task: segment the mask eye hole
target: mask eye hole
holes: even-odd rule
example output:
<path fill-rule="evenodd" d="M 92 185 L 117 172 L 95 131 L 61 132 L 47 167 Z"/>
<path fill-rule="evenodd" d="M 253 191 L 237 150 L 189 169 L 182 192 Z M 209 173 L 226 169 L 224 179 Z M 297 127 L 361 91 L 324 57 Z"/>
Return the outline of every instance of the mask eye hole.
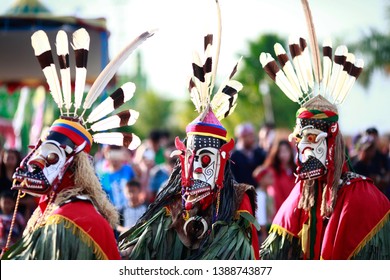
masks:
<path fill-rule="evenodd" d="M 57 163 L 59 160 L 59 156 L 55 153 L 50 153 L 46 158 L 47 163 L 50 165 Z"/>
<path fill-rule="evenodd" d="M 211 161 L 211 160 L 210 156 L 206 155 L 205 155 L 201 157 L 201 163 L 203 168 L 207 167 L 210 163 Z"/>
<path fill-rule="evenodd" d="M 316 143 L 316 141 L 317 135 L 315 134 L 309 134 L 306 136 L 308 141 L 312 143 Z"/>

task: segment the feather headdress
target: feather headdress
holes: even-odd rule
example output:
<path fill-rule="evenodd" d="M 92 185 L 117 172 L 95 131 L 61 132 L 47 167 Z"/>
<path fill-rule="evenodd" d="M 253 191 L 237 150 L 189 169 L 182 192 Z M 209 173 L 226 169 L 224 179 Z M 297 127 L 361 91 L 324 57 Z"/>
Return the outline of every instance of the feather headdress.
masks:
<path fill-rule="evenodd" d="M 305 38 L 290 37 L 289 42 L 290 58 L 279 43 L 275 44 L 274 48 L 278 63 L 275 60 L 269 53 L 260 53 L 260 61 L 267 74 L 271 77 L 288 98 L 302 106 L 305 103 L 316 96 L 321 95 L 333 105 L 337 105 L 343 102 L 350 91 L 354 83 L 362 71 L 364 63 L 362 59 L 355 59 L 354 55 L 348 52 L 347 47 L 343 45 L 336 48 L 334 56 L 330 39 L 325 40 L 323 44 L 322 63 L 310 9 L 307 0 L 302 0 L 305 15 L 309 33 L 310 53 Z"/>
<path fill-rule="evenodd" d="M 237 96 L 242 87 L 241 83 L 233 79 L 234 74 L 237 72 L 238 62 L 233 68 L 230 74 L 215 93 L 213 92 L 219 56 L 221 35 L 221 15 L 218 0 L 216 0 L 218 16 L 218 30 L 217 47 L 214 56 L 213 53 L 213 41 L 214 37 L 211 33 L 204 37 L 204 52 L 202 56 L 198 52 L 194 52 L 192 66 L 193 70 L 193 74 L 189 82 L 189 89 L 190 97 L 197 111 L 200 115 L 199 120 L 203 120 L 209 112 L 210 109 L 219 121 L 230 115 L 234 110 L 237 104 Z"/>
<path fill-rule="evenodd" d="M 92 85 L 83 102 L 87 69 L 87 64 L 90 40 L 89 33 L 83 28 L 74 31 L 71 45 L 75 53 L 75 84 L 74 97 L 72 101 L 69 58 L 69 50 L 67 34 L 63 31 L 57 32 L 56 45 L 60 68 L 61 82 L 60 83 L 52 55 L 49 40 L 46 33 L 40 29 L 31 36 L 33 49 L 48 83 L 51 94 L 61 112 L 61 119 L 57 120 L 52 128 L 61 133 L 65 134 L 77 142 L 85 139 L 89 150 L 92 140 L 97 143 L 124 146 L 130 149 L 135 149 L 141 143 L 137 135 L 119 132 L 100 132 L 106 130 L 133 125 L 136 121 L 139 114 L 133 110 L 126 110 L 112 116 L 105 117 L 131 99 L 135 91 L 135 85 L 130 82 L 123 85 L 109 96 L 99 105 L 94 108 L 87 117 L 83 118 L 86 111 L 92 107 L 118 69 L 134 50 L 155 33 L 147 31 L 143 33 L 136 38 L 121 51 L 103 70 Z M 82 108 L 82 113 L 78 116 L 78 111 Z M 70 113 L 73 104 L 74 113 Z M 62 112 L 65 107 L 65 113 Z"/>
<path fill-rule="evenodd" d="M 309 32 L 310 53 L 305 38 L 290 38 L 289 42 L 290 58 L 280 44 L 275 44 L 275 51 L 279 65 L 269 53 L 260 53 L 260 62 L 267 73 L 275 82 L 285 94 L 289 98 L 293 101 L 299 103 L 301 107 L 297 113 L 296 125 L 293 132 L 289 138 L 302 136 L 302 130 L 310 128 L 322 131 L 318 134 L 326 138 L 327 150 L 325 164 L 322 170 L 309 162 L 299 163 L 297 171 L 299 177 L 305 181 L 298 207 L 307 210 L 313 205 L 314 192 L 310 181 L 310 177 L 326 175 L 326 185 L 322 194 L 323 198 L 321 204 L 321 215 L 329 217 L 334 208 L 344 162 L 344 150 L 342 136 L 339 132 L 337 106 L 344 101 L 363 68 L 363 61 L 355 58 L 353 54 L 349 53 L 347 47 L 343 45 L 336 48 L 333 56 L 332 42 L 328 39 L 324 41 L 322 51 L 322 62 L 311 13 L 307 0 L 301 0 Z"/>

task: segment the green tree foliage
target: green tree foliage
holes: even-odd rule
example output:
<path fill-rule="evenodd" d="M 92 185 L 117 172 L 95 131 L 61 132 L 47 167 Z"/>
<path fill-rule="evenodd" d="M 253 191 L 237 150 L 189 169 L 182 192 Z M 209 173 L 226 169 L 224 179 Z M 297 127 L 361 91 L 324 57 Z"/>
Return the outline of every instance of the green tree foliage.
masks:
<path fill-rule="evenodd" d="M 19 100 L 21 94 L 19 90 L 18 90 L 9 94 L 4 87 L 0 87 L 0 118 L 8 121 L 12 121 L 18 108 Z M 29 138 L 30 130 L 32 129 L 34 110 L 32 106 L 33 102 L 33 98 L 35 93 L 35 89 L 30 89 L 30 95 L 24 109 L 24 114 L 23 123 L 21 131 L 21 142 L 22 148 L 21 152 L 25 153 L 29 152 L 28 147 L 37 143 L 31 143 Z M 48 126 L 54 121 L 54 117 L 59 116 L 59 110 L 56 105 L 49 93 L 47 93 L 45 104 L 45 111 L 43 119 L 43 127 Z M 0 144 L 3 145 L 5 141 L 4 135 L 0 131 Z"/>
<path fill-rule="evenodd" d="M 142 139 L 146 138 L 151 130 L 158 128 L 159 129 L 165 129 L 172 130 L 176 126 L 174 122 L 171 118 L 172 114 L 172 108 L 174 101 L 167 99 L 163 98 L 153 91 L 137 92 L 134 97 L 134 106 L 131 106 L 140 113 L 139 119 L 134 126 L 134 132 Z"/>
<path fill-rule="evenodd" d="M 274 56 L 274 45 L 277 41 L 286 47 L 285 40 L 274 34 L 265 34 L 260 36 L 257 40 L 248 42 L 248 52 L 243 55 L 243 59 L 236 78 L 245 86 L 239 96 L 239 103 L 236 109 L 236 116 L 235 121 L 242 122 L 251 121 L 254 125 L 258 127 L 266 121 L 265 114 L 265 110 L 263 96 L 264 92 L 261 93 L 260 84 L 264 83 L 268 86 L 272 104 L 272 111 L 274 115 L 274 122 L 277 127 L 290 128 L 294 125 L 295 117 L 295 113 L 298 108 L 297 104 L 289 100 L 267 75 L 260 64 L 259 58 L 260 52 L 267 52 Z"/>

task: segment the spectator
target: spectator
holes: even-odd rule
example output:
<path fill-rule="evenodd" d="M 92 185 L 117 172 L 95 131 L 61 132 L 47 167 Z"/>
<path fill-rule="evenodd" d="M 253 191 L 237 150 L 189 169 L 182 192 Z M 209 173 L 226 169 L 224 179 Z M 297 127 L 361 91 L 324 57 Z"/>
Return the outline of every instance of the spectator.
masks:
<path fill-rule="evenodd" d="M 0 193 L 7 192 L 11 192 L 15 201 L 17 196 L 17 191 L 11 189 L 13 180 L 12 177 L 16 169 L 20 164 L 22 159 L 22 155 L 18 150 L 14 149 L 3 149 L 1 153 L 0 164 Z M 36 207 L 38 202 L 32 195 L 26 194 L 20 201 L 19 210 L 24 217 L 27 221 Z"/>
<path fill-rule="evenodd" d="M 153 202 L 155 197 L 167 181 L 169 177 L 172 172 L 174 167 L 177 160 L 176 157 L 171 157 L 171 152 L 175 150 L 175 147 L 173 143 L 172 144 L 168 146 L 164 152 L 165 159 L 165 163 L 159 164 L 153 167 L 150 171 L 149 189 L 151 193 L 151 201 L 149 202 Z"/>
<path fill-rule="evenodd" d="M 272 123 L 265 123 L 260 129 L 258 135 L 259 141 L 259 145 L 262 149 L 268 153 L 271 149 L 272 145 L 274 142 L 276 135 L 275 129 L 275 125 Z"/>
<path fill-rule="evenodd" d="M 258 232 L 259 242 L 260 244 L 264 241 L 268 234 L 268 231 L 275 213 L 274 198 L 273 200 L 274 195 L 269 193 L 270 188 L 268 187 L 273 185 L 274 181 L 274 177 L 271 170 L 263 167 L 259 167 L 255 169 L 255 173 L 257 184 L 256 189 L 257 199 L 257 203 L 256 218 L 260 226 L 260 230 Z"/>
<path fill-rule="evenodd" d="M 134 160 L 134 165 L 137 176 L 141 184 L 142 189 L 147 197 L 146 200 L 150 202 L 152 200 L 153 196 L 152 192 L 149 188 L 150 180 L 150 174 L 151 170 L 155 165 L 155 154 L 154 150 L 144 145 L 138 148 Z"/>
<path fill-rule="evenodd" d="M 16 169 L 19 165 L 21 161 L 21 154 L 18 150 L 12 149 L 4 149 L 1 151 L 0 164 L 0 193 L 6 192 L 11 190 L 13 178 L 12 177 Z M 16 193 L 18 192 L 13 191 L 11 192 L 14 192 L 14 198 L 16 198 Z"/>
<path fill-rule="evenodd" d="M 126 183 L 135 177 L 135 173 L 130 165 L 126 161 L 126 152 L 123 147 L 115 146 L 105 146 L 103 149 L 104 158 L 101 162 L 96 169 L 102 185 L 103 189 L 107 194 L 110 200 L 118 211 L 121 213 L 127 204 L 126 199 L 124 194 L 124 190 Z"/>
<path fill-rule="evenodd" d="M 146 196 L 142 194 L 143 191 L 140 182 L 136 180 L 132 180 L 128 182 L 127 181 L 124 191 L 125 196 L 127 200 L 127 204 L 123 211 L 123 226 L 118 226 L 117 229 L 120 233 L 122 233 L 128 230 L 135 225 L 139 218 L 143 215 L 147 208 L 144 200 Z"/>
<path fill-rule="evenodd" d="M 148 153 L 153 154 L 153 158 L 154 164 L 159 164 L 165 162 L 164 151 L 164 146 L 166 142 L 166 138 L 169 135 L 165 132 L 161 131 L 157 129 L 152 129 L 154 130 L 151 130 L 148 137 L 141 145 L 136 151 L 135 160 L 139 162 L 142 158 L 145 152 L 148 151 Z"/>
<path fill-rule="evenodd" d="M 0 212 L 1 210 L 0 219 L 0 244 L 2 250 L 5 247 L 7 240 L 11 227 L 15 205 L 15 199 L 11 191 L 1 192 L 0 201 Z M 25 219 L 21 213 L 17 211 L 15 218 L 12 230 L 12 234 L 9 246 L 13 244 L 22 237 L 22 233 L 26 225 Z"/>
<path fill-rule="evenodd" d="M 358 143 L 357 144 L 357 153 L 353 160 L 352 165 L 353 168 L 356 173 L 369 177 L 374 180 L 375 180 L 376 176 L 371 168 L 375 153 L 375 145 L 373 137 L 368 135 L 364 135 L 366 136 L 361 137 Z"/>
<path fill-rule="evenodd" d="M 245 183 L 251 185 L 256 186 L 256 182 L 252 175 L 253 171 L 264 162 L 266 155 L 265 151 L 256 144 L 255 131 L 253 125 L 249 123 L 245 123 L 237 126 L 235 130 L 235 135 L 237 139 L 236 147 L 231 156 L 231 160 L 233 163 L 231 168 L 235 179 L 238 183 Z"/>
<path fill-rule="evenodd" d="M 349 147 L 346 142 L 346 145 L 348 153 L 349 156 L 352 161 L 357 157 L 358 153 L 358 147 L 360 140 L 362 136 L 362 133 L 358 133 L 354 135 L 351 140 L 350 146 Z"/>
<path fill-rule="evenodd" d="M 268 192 L 273 194 L 274 198 L 275 206 L 275 213 L 277 212 L 284 201 L 290 193 L 293 187 L 295 182 L 295 178 L 294 173 L 296 166 L 294 162 L 294 153 L 293 149 L 288 141 L 283 139 L 278 142 L 277 145 L 273 145 L 270 152 L 267 157 L 262 167 L 269 169 L 273 177 L 273 184 L 269 186 Z M 255 170 L 254 177 L 258 176 Z"/>
<path fill-rule="evenodd" d="M 388 165 L 386 155 L 381 151 L 380 146 L 379 132 L 375 127 L 371 127 L 365 130 L 366 135 L 371 136 L 373 139 L 375 151 L 374 152 L 373 158 L 369 166 L 371 174 L 373 174 L 373 179 L 377 187 L 384 193 L 385 188 L 389 181 L 389 174 L 390 168 Z"/>

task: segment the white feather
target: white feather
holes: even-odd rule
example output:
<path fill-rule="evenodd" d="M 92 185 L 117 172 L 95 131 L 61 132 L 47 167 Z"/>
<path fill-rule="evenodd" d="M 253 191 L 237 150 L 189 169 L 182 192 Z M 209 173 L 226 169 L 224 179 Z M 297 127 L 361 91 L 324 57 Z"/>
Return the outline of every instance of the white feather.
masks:
<path fill-rule="evenodd" d="M 300 88 L 299 81 L 294 69 L 290 60 L 288 60 L 283 67 L 283 70 L 290 83 L 292 86 L 294 94 L 294 99 L 297 100 L 301 97 L 302 97 L 302 92 Z M 274 46 L 274 51 L 277 56 L 282 55 L 287 55 L 285 50 L 284 49 L 281 44 L 277 43 Z"/>
<path fill-rule="evenodd" d="M 211 82 L 212 74 L 212 70 L 211 68 L 210 72 L 205 72 L 205 81 L 202 86 L 202 90 L 206 96 L 207 102 L 208 104 L 210 101 L 210 97 L 212 93 Z M 211 43 L 207 45 L 206 48 L 204 55 L 203 66 L 204 66 L 208 58 L 211 58 L 212 60 L 211 50 L 212 52 L 212 45 Z"/>
<path fill-rule="evenodd" d="M 357 78 L 356 78 L 353 76 L 349 76 L 349 77 L 346 82 L 345 82 L 337 100 L 339 104 L 343 103 L 345 99 L 348 95 Z M 356 59 L 355 64 L 355 66 L 361 69 L 363 69 L 364 65 L 364 61 L 361 59 Z"/>
<path fill-rule="evenodd" d="M 307 45 L 306 46 L 302 51 L 303 58 L 304 64 L 304 68 L 305 70 L 308 83 L 308 86 L 312 89 L 314 86 L 314 82 L 312 66 L 310 58 L 309 49 Z M 303 38 L 300 39 L 304 40 Z"/>
<path fill-rule="evenodd" d="M 198 90 L 196 86 L 196 85 L 193 86 L 193 87 L 189 89 L 190 91 L 190 98 L 193 103 L 195 107 L 197 112 L 200 113 L 201 111 L 201 106 L 200 95 Z M 190 78 L 194 84 L 195 84 L 195 83 L 193 78 Z"/>
<path fill-rule="evenodd" d="M 87 73 L 87 69 L 85 67 L 79 68 L 81 67 L 76 67 L 75 88 L 75 103 L 74 101 L 75 113 L 81 106 L 81 105 L 85 88 L 86 77 Z M 78 50 L 82 49 L 89 50 L 90 38 L 88 33 L 84 28 L 80 28 L 73 33 L 73 42 L 72 46 L 74 50 Z"/>
<path fill-rule="evenodd" d="M 124 146 L 124 137 L 123 133 L 117 132 L 107 132 L 105 133 L 97 133 L 93 135 L 93 139 L 95 143 L 103 144 L 120 146 Z M 141 142 L 140 138 L 136 135 L 135 134 L 131 134 L 132 140 L 127 146 L 128 149 L 133 150 L 137 148 L 141 143 Z"/>
<path fill-rule="evenodd" d="M 321 82 L 321 87 L 323 90 L 323 94 L 326 94 L 328 86 L 330 80 L 332 65 L 332 59 L 327 56 L 323 56 L 323 78 Z M 324 40 L 323 47 L 328 47 L 332 48 L 332 43 L 330 39 L 328 38 Z"/>
<path fill-rule="evenodd" d="M 293 90 L 293 88 L 282 70 L 278 68 L 278 70 L 275 74 L 275 82 L 287 97 L 291 100 L 295 102 L 299 102 L 298 101 L 294 95 Z M 268 53 L 261 53 L 260 58 L 260 64 L 261 62 L 263 69 L 269 63 L 275 63 L 276 65 L 276 62 L 272 56 Z"/>
<path fill-rule="evenodd" d="M 238 66 L 242 59 L 241 56 L 235 65 L 232 70 L 230 74 L 220 86 L 217 92 L 213 97 L 211 101 L 211 106 L 217 118 L 220 120 L 228 116 L 233 112 L 236 105 L 237 100 L 238 96 L 238 93 L 242 90 L 243 86 L 240 82 L 232 79 L 237 71 Z M 228 86 L 228 92 L 223 90 Z"/>
<path fill-rule="evenodd" d="M 304 93 L 308 93 L 308 84 L 306 71 L 304 67 L 305 63 L 304 59 L 302 54 L 298 55 L 293 58 L 292 59 L 295 70 L 297 74 L 298 79 L 300 83 L 300 85 Z M 297 37 L 292 37 L 292 35 L 289 39 L 289 45 L 290 45 L 294 44 L 299 46 L 299 41 Z"/>
<path fill-rule="evenodd" d="M 241 83 L 235 80 L 228 80 L 227 82 L 221 85 L 218 91 L 213 98 L 211 102 L 211 106 L 215 115 L 218 119 L 219 120 L 221 120 L 232 114 L 237 104 L 238 93 L 242 90 L 243 86 Z M 227 95 L 227 94 L 223 92 L 223 89 L 227 86 L 236 90 L 236 92 L 233 96 Z M 227 111 L 229 113 L 226 115 Z"/>
<path fill-rule="evenodd" d="M 228 80 L 222 84 L 217 92 L 214 96 L 211 102 L 212 107 L 213 109 L 218 107 L 220 103 L 221 104 L 223 103 L 227 100 L 226 99 L 232 98 L 231 97 L 223 92 L 224 87 L 227 86 L 231 87 L 237 90 L 237 93 L 242 90 L 243 86 L 241 83 L 235 80 Z"/>
<path fill-rule="evenodd" d="M 329 84 L 328 89 L 327 91 L 330 96 L 328 97 L 332 98 L 332 102 L 334 102 L 335 101 L 334 96 L 332 96 L 338 77 L 341 71 L 342 71 L 343 65 L 338 64 L 334 62 L 333 62 L 331 75 Z M 335 56 L 345 56 L 348 52 L 347 47 L 343 45 L 338 47 L 337 48 L 335 52 Z"/>
<path fill-rule="evenodd" d="M 114 115 L 109 117 L 95 123 L 91 126 L 92 131 L 96 132 L 97 131 L 104 131 L 106 130 L 120 127 L 121 118 L 117 115 Z M 133 125 L 137 120 L 139 116 L 139 112 L 138 112 L 134 110 L 130 109 L 130 117 L 126 125 L 129 126 Z"/>
<path fill-rule="evenodd" d="M 87 119 L 87 123 L 92 123 L 97 121 L 109 114 L 115 110 L 114 105 L 113 99 L 109 96 L 107 98 L 94 109 L 92 111 L 89 115 Z M 130 100 L 134 95 L 136 88 L 135 84 L 131 82 L 127 82 L 121 86 L 124 96 L 124 100 L 123 98 L 124 103 Z"/>
<path fill-rule="evenodd" d="M 62 88 L 65 106 L 69 115 L 69 110 L 71 107 L 71 78 L 69 65 L 65 65 L 68 67 L 64 69 L 60 69 L 61 79 Z M 66 58 L 69 54 L 68 42 L 68 38 L 66 32 L 62 30 L 60 30 L 57 34 L 56 40 L 57 54 L 62 59 L 64 59 L 64 63 L 66 64 Z"/>
<path fill-rule="evenodd" d="M 344 66 L 337 79 L 332 95 L 333 96 L 335 101 L 337 101 L 339 97 L 342 90 L 344 84 L 348 78 L 348 71 L 351 69 L 346 69 L 345 66 L 347 64 L 344 64 Z M 347 55 L 346 62 L 350 62 L 352 64 L 356 63 L 355 62 L 355 57 L 352 53 L 348 53 Z"/>
<path fill-rule="evenodd" d="M 204 82 L 200 81 L 194 74 L 192 80 L 194 83 L 198 93 L 199 99 L 199 109 L 197 109 L 199 113 L 207 106 L 208 102 L 207 97 L 208 99 L 208 93 L 204 86 L 203 87 Z M 204 67 L 202 61 L 198 52 L 194 51 L 193 52 L 193 64 L 197 65 L 200 68 Z M 195 101 L 197 101 L 197 98 L 195 98 Z M 194 103 L 195 107 L 197 107 L 196 103 L 195 105 Z"/>
<path fill-rule="evenodd" d="M 63 103 L 61 89 L 55 65 L 53 61 L 49 66 L 42 70 L 46 78 L 52 96 L 58 107 L 62 110 Z M 38 56 L 44 53 L 44 52 L 51 51 L 49 40 L 46 33 L 42 30 L 38 30 L 31 37 L 32 46 L 34 50 L 35 56 Z"/>

